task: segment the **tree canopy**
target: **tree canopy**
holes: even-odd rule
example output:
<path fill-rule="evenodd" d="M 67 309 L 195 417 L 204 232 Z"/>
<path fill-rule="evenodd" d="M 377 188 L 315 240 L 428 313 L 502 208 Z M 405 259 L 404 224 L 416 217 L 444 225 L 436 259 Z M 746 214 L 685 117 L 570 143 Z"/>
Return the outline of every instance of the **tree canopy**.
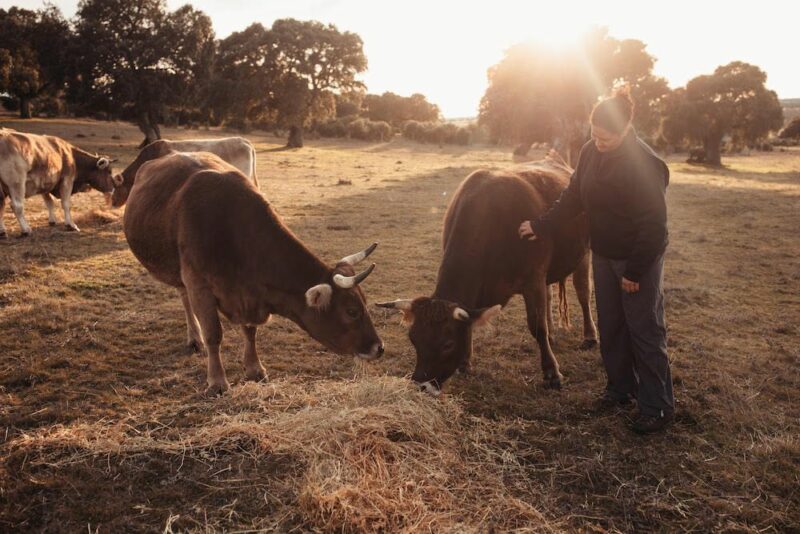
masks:
<path fill-rule="evenodd" d="M 416 93 L 408 97 L 404 97 L 391 92 L 385 92 L 381 95 L 369 94 L 365 96 L 363 104 L 367 118 L 376 121 L 385 121 L 395 126 L 399 126 L 406 121 L 413 120 L 423 122 L 440 120 L 441 116 L 438 106 L 427 101 L 424 95 Z"/>
<path fill-rule="evenodd" d="M 19 100 L 21 117 L 26 118 L 31 116 L 30 102 L 45 93 L 56 94 L 62 89 L 65 81 L 70 28 L 58 9 L 51 5 L 43 9 L 36 11 L 13 7 L 7 10 L 0 9 L 0 90 L 8 93 Z"/>
<path fill-rule="evenodd" d="M 792 138 L 796 138 L 800 139 L 800 116 L 793 118 L 780 133 L 780 137 L 784 139 Z"/>
<path fill-rule="evenodd" d="M 646 50 L 646 45 L 639 40 L 619 40 L 610 36 L 605 28 L 597 28 L 586 35 L 578 45 L 570 49 L 555 50 L 536 43 L 522 43 L 509 48 L 500 62 L 488 70 L 489 85 L 481 101 L 479 118 L 495 140 L 528 144 L 539 141 L 553 142 L 562 147 L 564 152 L 574 154 L 588 134 L 587 122 L 590 111 L 599 96 L 607 93 L 615 84 L 626 83 L 630 85 L 635 104 L 643 112 L 636 118 L 636 125 L 647 136 L 658 129 L 657 107 L 668 90 L 665 80 L 652 76 L 654 59 Z"/>
<path fill-rule="evenodd" d="M 713 74 L 699 76 L 689 81 L 685 87 L 675 91 L 666 101 L 663 131 L 664 135 L 670 142 L 678 144 L 685 140 L 702 144 L 706 153 L 706 162 L 712 165 L 721 165 L 721 144 L 725 135 L 730 135 L 734 141 L 746 145 L 752 145 L 772 131 L 779 129 L 783 123 L 783 111 L 775 92 L 766 88 L 766 75 L 760 68 L 747 63 L 736 61 L 717 68 Z"/>
<path fill-rule="evenodd" d="M 76 19 L 75 49 L 77 53 L 71 96 L 74 103 L 134 120 L 145 135 L 144 144 L 160 138 L 158 123 L 163 117 L 166 106 L 198 98 L 194 90 L 200 77 L 207 73 L 209 60 L 213 59 L 214 34 L 210 18 L 187 4 L 173 12 L 167 11 L 165 0 L 142 0 L 138 2 L 123 0 L 81 0 Z"/>

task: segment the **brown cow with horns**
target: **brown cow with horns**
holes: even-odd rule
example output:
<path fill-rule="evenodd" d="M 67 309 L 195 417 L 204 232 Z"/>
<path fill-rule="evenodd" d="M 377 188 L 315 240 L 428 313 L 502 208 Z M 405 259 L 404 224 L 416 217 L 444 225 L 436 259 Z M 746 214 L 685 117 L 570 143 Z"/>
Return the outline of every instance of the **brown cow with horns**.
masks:
<path fill-rule="evenodd" d="M 332 268 L 325 265 L 289 230 L 247 177 L 215 155 L 208 153 L 181 153 L 177 152 L 145 163 L 139 170 L 129 198 L 124 219 L 124 231 L 132 252 L 155 278 L 178 289 L 186 312 L 189 347 L 204 347 L 208 358 L 207 395 L 219 394 L 230 388 L 220 357 L 222 334 L 218 311 L 242 328 L 246 340 L 244 362 L 248 380 L 262 380 L 266 373 L 256 354 L 255 339 L 257 325 L 264 324 L 272 313 L 287 317 L 332 351 L 342 354 L 355 354 L 365 359 L 375 359 L 383 353 L 384 347 L 365 308 L 365 296 L 358 285 L 374 270 L 374 264 L 357 275 L 353 268 L 376 248 L 376 243 L 364 251 L 342 259 Z"/>
<path fill-rule="evenodd" d="M 549 284 L 561 281 L 563 298 L 563 280 L 573 272 L 573 281 L 583 313 L 584 327 L 584 350 L 597 345 L 597 334 L 589 305 L 591 291 L 587 220 L 582 216 L 552 238 L 533 241 L 520 240 L 517 233 L 519 221 L 535 219 L 554 203 L 568 183 L 571 170 L 563 161 L 552 155 L 543 161 L 533 163 L 513 172 L 476 171 L 466 178 L 455 193 L 445 216 L 443 236 L 444 253 L 433 295 L 412 300 L 399 300 L 378 305 L 383 307 L 401 309 L 410 325 L 409 336 L 417 352 L 417 360 L 412 379 L 429 393 L 438 394 L 444 382 L 457 370 L 467 371 L 472 350 L 472 329 L 488 322 L 514 294 L 522 294 L 525 301 L 529 329 L 539 344 L 545 387 L 560 387 L 563 379 L 549 341 Z"/>

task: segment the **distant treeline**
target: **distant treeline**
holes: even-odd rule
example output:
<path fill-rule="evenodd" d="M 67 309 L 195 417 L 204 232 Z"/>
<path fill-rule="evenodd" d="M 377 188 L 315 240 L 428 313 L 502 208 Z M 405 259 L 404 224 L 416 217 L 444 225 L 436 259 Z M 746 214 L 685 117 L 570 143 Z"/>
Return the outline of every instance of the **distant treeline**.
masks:
<path fill-rule="evenodd" d="M 442 123 L 439 108 L 420 94 L 403 97 L 390 92 L 379 95 L 367 94 L 357 76 L 368 68 L 362 41 L 357 34 L 315 21 L 277 20 L 268 28 L 258 23 L 217 40 L 209 16 L 189 4 L 170 12 L 164 0 L 80 0 L 75 18 L 67 21 L 53 5 L 34 11 L 15 7 L 0 11 L 0 91 L 8 108 L 19 109 L 22 116 L 65 114 L 134 121 L 143 132 L 146 142 L 160 137 L 159 124 L 190 126 L 226 125 L 243 130 L 255 128 L 289 131 L 288 146 L 302 146 L 304 131 L 369 140 L 385 140 L 397 132 L 414 141 L 467 144 L 476 130 Z M 766 73 L 754 65 L 735 61 L 691 80 L 683 87 L 671 89 L 665 80 L 652 74 L 655 60 L 647 51 L 645 42 L 633 39 L 619 40 L 600 27 L 587 34 L 578 46 L 558 52 L 527 42 L 510 47 L 500 62 L 489 69 L 488 86 L 480 104 L 479 126 L 491 142 L 528 146 L 547 141 L 572 159 L 589 136 L 588 117 L 594 103 L 621 83 L 629 86 L 636 106 L 635 125 L 640 134 L 657 147 L 679 149 L 702 146 L 710 164 L 719 164 L 723 142 L 733 149 L 758 146 L 784 125 L 783 110 L 776 94 L 766 88 Z"/>
<path fill-rule="evenodd" d="M 487 127 L 495 140 L 528 145 L 534 142 L 553 142 L 574 159 L 580 147 L 588 137 L 588 116 L 598 98 L 608 94 L 618 85 L 628 85 L 635 104 L 635 126 L 639 133 L 657 147 L 679 149 L 701 146 L 706 154 L 706 163 L 719 164 L 723 141 L 735 148 L 757 146 L 769 135 L 783 126 L 782 109 L 776 94 L 765 87 L 766 74 L 756 66 L 737 61 L 717 68 L 713 73 L 696 77 L 680 88 L 671 89 L 665 80 L 652 74 L 656 59 L 647 52 L 645 42 L 633 39 L 619 40 L 609 35 L 603 27 L 588 33 L 577 47 L 558 52 L 530 43 L 519 44 L 510 48 L 500 62 L 489 70 L 489 86 L 481 102 L 480 122 Z"/>
<path fill-rule="evenodd" d="M 19 111 L 22 117 L 68 115 L 127 120 L 137 123 L 147 142 L 160 138 L 160 124 L 192 127 L 226 125 L 245 130 L 252 128 L 291 131 L 290 145 L 302 146 L 302 132 L 343 117 L 363 118 L 361 131 L 351 127 L 353 138 L 386 137 L 386 130 L 377 131 L 371 122 L 383 122 L 399 129 L 405 121 L 439 122 L 440 110 L 419 93 L 406 98 L 389 92 L 371 96 L 355 77 L 368 68 L 360 36 L 314 21 L 276 20 L 269 29 L 256 23 L 223 39 L 216 39 L 209 16 L 188 4 L 170 13 L 164 0 L 81 0 L 74 20 L 67 21 L 54 5 L 36 11 L 15 7 L 0 11 L 0 89 L 5 107 Z"/>

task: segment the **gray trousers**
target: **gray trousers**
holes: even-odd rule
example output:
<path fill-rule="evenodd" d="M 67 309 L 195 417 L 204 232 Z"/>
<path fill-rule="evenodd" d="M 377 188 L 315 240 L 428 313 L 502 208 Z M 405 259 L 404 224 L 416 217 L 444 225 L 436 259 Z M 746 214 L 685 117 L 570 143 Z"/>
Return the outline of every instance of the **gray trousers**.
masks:
<path fill-rule="evenodd" d="M 626 267 L 626 260 L 614 260 L 605 258 L 593 253 L 593 267 L 601 353 L 608 379 L 607 391 L 610 396 L 620 399 L 627 397 L 635 397 L 642 415 L 657 416 L 674 413 L 674 403 L 672 379 L 666 347 L 666 330 L 664 317 L 663 280 L 663 254 L 655 260 L 639 282 L 640 288 L 638 292 L 629 294 L 621 290 L 621 279 Z"/>

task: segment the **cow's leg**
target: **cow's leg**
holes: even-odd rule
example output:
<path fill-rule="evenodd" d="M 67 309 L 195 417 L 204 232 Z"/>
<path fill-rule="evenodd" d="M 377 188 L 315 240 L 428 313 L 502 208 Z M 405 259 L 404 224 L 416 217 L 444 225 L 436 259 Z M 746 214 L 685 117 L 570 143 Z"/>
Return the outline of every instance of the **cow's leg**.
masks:
<path fill-rule="evenodd" d="M 246 379 L 257 382 L 266 379 L 266 371 L 259 359 L 256 350 L 255 341 L 257 326 L 242 325 L 242 329 L 245 339 L 244 365 L 246 370 Z"/>
<path fill-rule="evenodd" d="M 553 297 L 554 283 L 547 286 L 546 294 L 547 298 L 546 311 L 546 316 L 548 331 L 549 341 L 552 345 L 554 342 L 554 338 L 555 328 L 553 318 L 553 312 L 552 305 Z"/>
<path fill-rule="evenodd" d="M 203 345 L 202 338 L 197 318 L 192 310 L 186 289 L 181 288 L 179 291 L 184 308 L 186 317 L 187 331 L 187 335 L 186 350 L 190 353 L 197 353 L 203 351 Z"/>
<path fill-rule="evenodd" d="M 545 387 L 554 388 L 560 388 L 563 378 L 560 372 L 558 363 L 552 351 L 548 335 L 548 327 L 546 315 L 547 309 L 547 296 L 548 288 L 545 278 L 545 273 L 537 273 L 523 291 L 526 308 L 529 329 L 539 345 L 544 383 Z"/>
<path fill-rule="evenodd" d="M 64 214 L 65 222 L 65 226 L 68 231 L 80 231 L 76 224 L 73 221 L 71 215 L 71 192 L 64 195 L 62 191 L 62 197 L 61 201 Z"/>
<path fill-rule="evenodd" d="M 48 191 L 42 194 L 44 202 L 48 210 L 48 222 L 50 226 L 54 226 L 57 224 L 57 220 L 55 212 L 55 206 L 52 197 Z"/>
<path fill-rule="evenodd" d="M 21 235 L 24 237 L 31 234 L 31 228 L 26 219 L 24 213 L 25 185 L 24 184 L 9 186 L 9 195 L 12 208 L 19 223 L 21 228 Z"/>
<path fill-rule="evenodd" d="M 7 238 L 7 233 L 5 227 L 4 221 L 5 203 L 5 196 L 1 188 L 0 190 L 0 239 L 4 239 Z M 0 183 L 0 188 L 2 187 Z"/>
<path fill-rule="evenodd" d="M 61 183 L 61 188 L 60 192 L 61 196 L 61 202 L 64 213 L 65 222 L 65 226 L 68 231 L 79 231 L 79 229 L 72 220 L 71 213 L 71 198 L 73 185 L 72 180 L 63 180 Z"/>
<path fill-rule="evenodd" d="M 230 386 L 227 380 L 225 372 L 220 356 L 220 347 L 223 335 L 218 313 L 215 297 L 208 287 L 196 280 L 190 275 L 184 279 L 191 309 L 199 323 L 207 358 L 207 384 L 206 395 L 211 396 L 219 395 L 228 390 Z"/>
<path fill-rule="evenodd" d="M 595 323 L 592 317 L 590 302 L 592 290 L 591 275 L 591 252 L 587 252 L 574 272 L 572 278 L 575 291 L 582 310 L 583 322 L 583 335 L 584 339 L 579 348 L 582 350 L 588 350 L 598 346 L 598 335 Z"/>

